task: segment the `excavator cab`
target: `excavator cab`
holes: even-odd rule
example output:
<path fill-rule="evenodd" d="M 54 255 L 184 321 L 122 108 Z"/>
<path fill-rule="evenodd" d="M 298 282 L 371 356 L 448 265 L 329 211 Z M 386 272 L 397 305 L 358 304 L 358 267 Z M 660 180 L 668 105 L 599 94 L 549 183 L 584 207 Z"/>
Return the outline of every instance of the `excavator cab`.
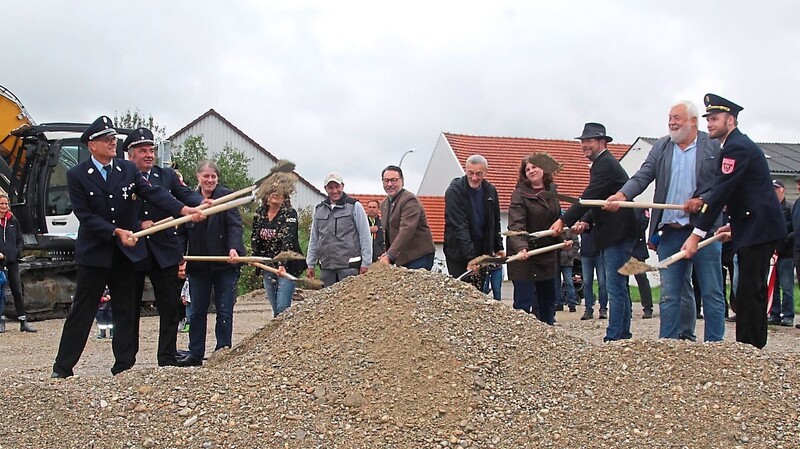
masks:
<path fill-rule="evenodd" d="M 36 124 L 16 97 L 0 85 L 0 189 L 8 195 L 12 212 L 17 218 L 23 233 L 25 250 L 20 269 L 29 319 L 39 319 L 64 315 L 71 306 L 76 274 L 74 259 L 74 249 L 79 223 L 72 210 L 67 184 L 67 171 L 90 157 L 89 149 L 79 139 L 88 124 L 77 123 L 58 123 Z M 117 146 L 117 157 L 125 158 L 120 140 Z M 130 130 L 118 130 L 118 137 L 123 140 Z M 14 315 L 13 310 L 6 309 L 7 314 Z M 146 295 L 148 301 L 152 295 Z"/>

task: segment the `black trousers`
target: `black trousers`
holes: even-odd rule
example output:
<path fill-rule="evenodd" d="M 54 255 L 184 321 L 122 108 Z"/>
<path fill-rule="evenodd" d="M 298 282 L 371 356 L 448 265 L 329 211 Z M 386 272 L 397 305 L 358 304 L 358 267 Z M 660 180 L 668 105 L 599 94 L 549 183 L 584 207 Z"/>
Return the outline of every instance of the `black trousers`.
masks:
<path fill-rule="evenodd" d="M 18 317 L 25 316 L 26 314 L 24 307 L 23 294 L 19 268 L 19 262 L 8 262 L 6 266 L 8 274 L 8 280 L 12 295 L 14 300 L 15 310 Z"/>
<path fill-rule="evenodd" d="M 157 354 L 157 361 L 159 366 L 171 366 L 176 364 L 176 352 L 177 330 L 181 312 L 180 291 L 181 287 L 177 274 L 179 266 L 175 265 L 163 268 L 159 267 L 155 259 L 151 255 L 151 270 L 145 272 L 137 271 L 135 276 L 137 312 L 136 326 L 137 336 L 139 328 L 139 317 L 143 292 L 145 276 L 149 278 L 153 287 L 155 302 L 159 315 L 159 330 Z M 137 339 L 136 349 L 138 352 L 138 337 Z"/>
<path fill-rule="evenodd" d="M 770 267 L 770 260 L 776 245 L 776 240 L 764 243 L 740 248 L 737 252 L 740 276 L 739 276 L 735 299 L 732 298 L 732 305 L 736 313 L 736 341 L 747 343 L 762 349 L 767 344 L 767 278 Z"/>
<path fill-rule="evenodd" d="M 72 376 L 74 367 L 78 362 L 86 344 L 100 300 L 106 286 L 110 290 L 114 330 L 112 345 L 115 361 L 111 371 L 115 375 L 132 367 L 135 363 L 136 352 L 138 345 L 138 318 L 137 306 L 134 294 L 134 285 L 135 277 L 132 263 L 115 244 L 112 266 L 108 268 L 77 265 L 77 283 L 73 304 L 65 321 L 53 371 L 63 376 Z"/>

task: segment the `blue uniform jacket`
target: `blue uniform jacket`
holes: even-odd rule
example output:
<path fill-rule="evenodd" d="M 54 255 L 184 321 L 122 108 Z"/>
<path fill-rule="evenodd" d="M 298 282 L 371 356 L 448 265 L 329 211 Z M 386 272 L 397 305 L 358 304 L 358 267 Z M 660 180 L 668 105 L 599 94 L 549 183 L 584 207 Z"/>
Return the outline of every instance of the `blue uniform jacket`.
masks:
<path fill-rule="evenodd" d="M 183 258 L 183 249 L 176 228 L 171 228 L 156 233 L 141 239 L 139 244 L 147 245 L 148 250 L 153 254 L 160 268 L 178 265 Z M 177 199 L 187 206 L 195 207 L 201 203 L 203 199 L 201 195 L 181 182 L 173 169 L 154 166 L 150 172 L 149 179 L 150 185 L 157 185 L 168 191 Z M 157 222 L 172 215 L 143 198 L 141 195 L 136 202 L 137 213 L 139 221 L 139 227 L 146 220 Z"/>
<path fill-rule="evenodd" d="M 788 233 L 782 210 L 773 186 L 767 161 L 761 148 L 736 128 L 728 136 L 720 153 L 720 167 L 714 185 L 697 221 L 696 227 L 705 231 L 709 231 L 726 204 L 732 232 L 732 250 L 736 252 L 739 248 L 783 239 Z"/>
<path fill-rule="evenodd" d="M 144 244 L 131 247 L 123 246 L 113 234 L 115 228 L 136 231 L 140 229 L 140 223 L 136 215 L 136 197 L 141 196 L 173 215 L 178 215 L 185 205 L 175 199 L 165 190 L 157 186 L 151 186 L 141 175 L 133 163 L 119 159 L 114 159 L 113 168 L 106 182 L 91 160 L 87 160 L 70 169 L 67 174 L 68 189 L 73 211 L 80 222 L 75 251 L 76 263 L 88 266 L 110 268 L 112 264 L 114 244 L 118 246 L 131 261 L 136 262 L 144 259 L 147 255 Z"/>

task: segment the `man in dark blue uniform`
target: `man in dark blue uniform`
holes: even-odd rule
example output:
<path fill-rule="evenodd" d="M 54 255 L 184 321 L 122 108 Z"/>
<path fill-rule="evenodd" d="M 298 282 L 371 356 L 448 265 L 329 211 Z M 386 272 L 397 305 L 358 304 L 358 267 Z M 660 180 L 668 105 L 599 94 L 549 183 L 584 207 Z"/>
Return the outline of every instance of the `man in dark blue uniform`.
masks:
<path fill-rule="evenodd" d="M 73 304 L 65 322 L 51 378 L 65 378 L 71 376 L 85 346 L 100 298 L 107 284 L 112 296 L 112 306 L 115 334 L 112 345 L 115 361 L 111 371 L 115 375 L 134 366 L 138 338 L 133 263 L 147 258 L 145 245 L 138 245 L 132 231 L 139 228 L 135 205 L 137 196 L 141 195 L 154 204 L 174 215 L 194 215 L 194 221 L 203 219 L 197 209 L 187 207 L 158 186 L 152 186 L 142 176 L 133 163 L 116 158 L 116 131 L 110 118 L 101 115 L 80 137 L 91 153 L 91 158 L 68 170 L 67 179 L 70 199 L 74 212 L 80 223 L 75 249 L 77 268 L 77 285 Z"/>
<path fill-rule="evenodd" d="M 157 354 L 158 366 L 176 366 L 176 348 L 177 330 L 180 312 L 180 293 L 182 282 L 178 277 L 178 266 L 184 256 L 174 227 L 146 237 L 138 244 L 146 246 L 147 256 L 144 260 L 135 263 L 136 277 L 136 296 L 137 304 L 141 304 L 145 275 L 150 279 L 159 315 L 159 332 Z M 177 199 L 188 206 L 198 206 L 203 198 L 180 181 L 172 168 L 155 167 L 155 141 L 152 132 L 145 128 L 138 128 L 131 133 L 123 143 L 123 147 L 128 153 L 129 160 L 135 164 L 137 169 L 151 185 L 157 185 L 170 192 Z M 156 222 L 171 216 L 166 210 L 160 209 L 140 196 L 136 202 L 137 215 L 142 229 L 147 229 Z M 140 312 L 140 306 L 135 309 Z"/>
<path fill-rule="evenodd" d="M 744 108 L 715 94 L 707 94 L 704 98 L 709 137 L 721 141 L 720 168 L 710 194 L 704 201 L 694 230 L 682 247 L 690 258 L 697 252 L 697 245 L 706 235 L 725 206 L 730 217 L 730 224 L 719 228 L 718 232 L 731 231 L 733 249 L 738 255 L 740 275 L 733 307 L 736 311 L 736 340 L 762 349 L 767 343 L 767 313 L 766 304 L 767 282 L 770 260 L 777 242 L 787 236 L 787 229 L 777 197 L 774 193 L 769 168 L 764 154 L 760 147 L 738 130 L 738 113 Z"/>

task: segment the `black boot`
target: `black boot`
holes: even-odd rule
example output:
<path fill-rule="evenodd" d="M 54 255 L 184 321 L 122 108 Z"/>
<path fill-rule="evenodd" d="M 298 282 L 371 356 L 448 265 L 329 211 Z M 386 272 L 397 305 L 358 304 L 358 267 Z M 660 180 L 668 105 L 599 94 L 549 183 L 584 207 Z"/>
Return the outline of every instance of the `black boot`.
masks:
<path fill-rule="evenodd" d="M 20 331 L 23 332 L 35 333 L 37 330 L 28 324 L 26 317 L 27 316 L 21 316 L 19 317 L 20 325 Z"/>

